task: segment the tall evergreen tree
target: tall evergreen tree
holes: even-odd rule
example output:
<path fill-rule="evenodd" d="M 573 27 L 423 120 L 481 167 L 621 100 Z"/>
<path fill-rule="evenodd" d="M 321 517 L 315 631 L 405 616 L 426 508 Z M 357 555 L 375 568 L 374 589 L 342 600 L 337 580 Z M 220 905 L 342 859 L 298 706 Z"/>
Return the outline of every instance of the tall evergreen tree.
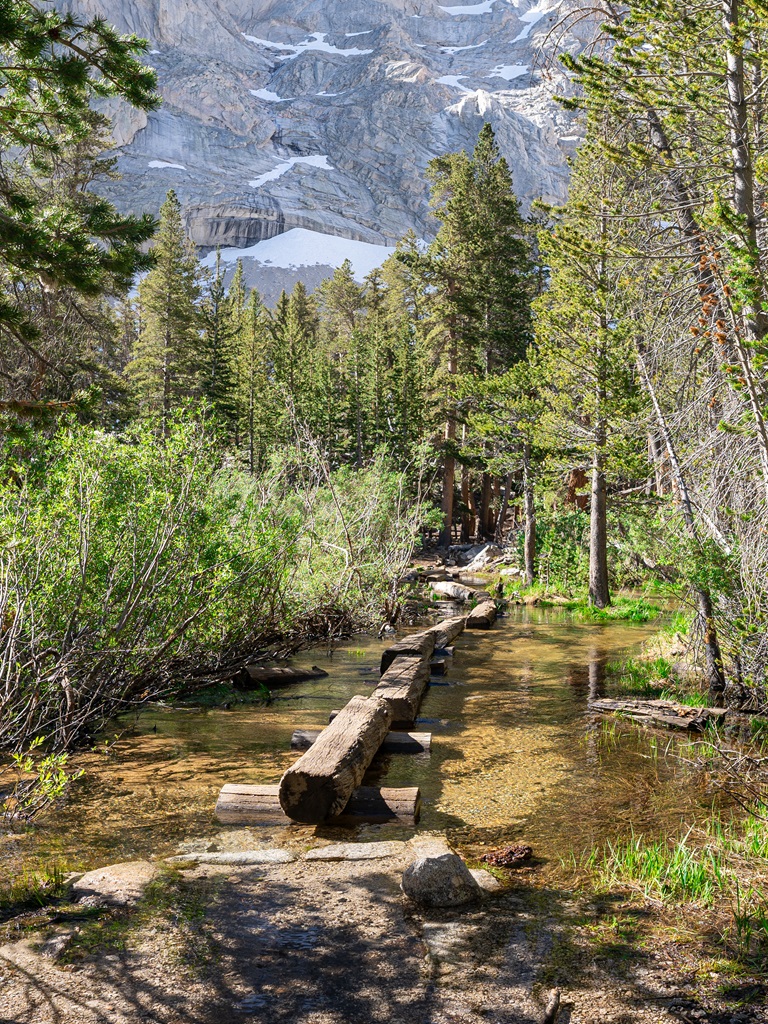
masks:
<path fill-rule="evenodd" d="M 194 247 L 184 233 L 180 207 L 175 191 L 170 190 L 160 212 L 160 224 L 153 252 L 156 264 L 139 285 L 139 301 L 141 309 L 141 326 L 131 362 L 127 368 L 141 411 L 158 418 L 163 434 L 167 431 L 170 414 L 174 406 L 185 398 L 199 395 L 203 361 L 201 357 L 201 319 L 197 304 L 200 297 L 199 267 Z"/>
<path fill-rule="evenodd" d="M 475 151 L 471 157 L 462 151 L 432 160 L 427 171 L 432 184 L 431 207 L 441 225 L 423 264 L 430 297 L 431 336 L 436 355 L 443 367 L 442 402 L 445 414 L 442 510 L 445 516 L 444 543 L 450 542 L 453 511 L 456 453 L 456 414 L 451 377 L 464 372 L 501 372 L 523 355 L 531 337 L 530 305 L 533 281 L 529 247 L 506 160 L 500 155 L 490 123 L 482 127 Z"/>

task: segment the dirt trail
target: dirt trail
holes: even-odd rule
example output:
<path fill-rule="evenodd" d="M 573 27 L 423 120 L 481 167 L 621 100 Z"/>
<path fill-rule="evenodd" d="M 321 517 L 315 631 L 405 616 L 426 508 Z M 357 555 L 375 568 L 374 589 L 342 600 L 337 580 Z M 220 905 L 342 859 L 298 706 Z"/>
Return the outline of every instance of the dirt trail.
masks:
<path fill-rule="evenodd" d="M 362 1024 L 379 1021 L 389 1024 L 532 1024 L 541 1020 L 546 999 L 555 983 L 562 988 L 563 1005 L 557 1024 L 659 1024 L 702 1021 L 711 1024 L 756 1024 L 768 1020 L 764 1007 L 734 1010 L 703 992 L 682 951 L 661 942 L 650 948 L 626 935 L 596 949 L 584 908 L 570 894 L 538 889 L 520 881 L 468 908 L 421 913 L 403 896 L 398 883 L 414 851 L 406 846 L 397 856 L 365 861 L 306 862 L 253 867 L 199 865 L 167 878 L 156 893 L 135 906 L 85 923 L 59 959 L 39 953 L 40 936 L 7 943 L 0 951 L 0 1022 L 19 1024 L 123 1024 L 138 1020 L 163 1024 L 217 1024 L 253 1020 L 263 1024 Z M 52 930 L 74 928 L 64 909 Z"/>

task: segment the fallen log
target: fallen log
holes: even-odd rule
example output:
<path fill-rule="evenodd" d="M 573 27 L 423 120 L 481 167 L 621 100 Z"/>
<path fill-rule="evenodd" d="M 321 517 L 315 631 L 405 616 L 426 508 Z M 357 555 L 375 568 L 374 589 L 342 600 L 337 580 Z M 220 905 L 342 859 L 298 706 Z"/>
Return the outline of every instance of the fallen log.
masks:
<path fill-rule="evenodd" d="M 360 787 L 353 792 L 349 801 L 340 814 L 326 820 L 329 825 L 357 825 L 363 823 L 381 823 L 416 824 L 419 818 L 421 801 L 419 788 L 390 788 Z M 279 800 L 279 785 L 226 784 L 222 787 L 216 804 L 215 817 L 224 824 L 288 824 L 292 820 L 285 815 Z"/>
<path fill-rule="evenodd" d="M 348 802 L 352 793 L 359 785 L 368 767 L 388 732 L 394 715 L 389 703 L 381 699 L 374 693 L 373 697 L 354 696 L 338 716 L 321 734 L 316 743 L 285 772 L 280 783 L 280 805 L 291 819 L 309 824 L 317 824 L 328 817 L 340 814 Z"/>
<path fill-rule="evenodd" d="M 384 739 L 378 751 L 385 753 L 416 753 L 429 752 L 431 748 L 431 733 L 425 732 L 411 732 L 391 730 Z M 295 730 L 291 738 L 291 749 L 304 750 L 311 748 L 323 730 L 305 730 Z"/>
<path fill-rule="evenodd" d="M 491 599 L 476 606 L 470 613 L 467 618 L 466 625 L 467 629 L 489 629 L 495 621 L 497 613 L 496 605 Z"/>
<path fill-rule="evenodd" d="M 702 732 L 710 722 L 718 722 L 726 716 L 728 710 L 724 708 L 692 707 L 667 700 L 637 700 L 600 699 L 589 702 L 589 710 L 599 713 L 613 713 L 622 715 L 640 723 L 660 727 Z"/>
<path fill-rule="evenodd" d="M 373 697 L 385 700 L 390 708 L 393 720 L 399 722 L 412 722 L 416 715 L 424 692 L 429 682 L 430 668 L 428 660 L 418 656 L 401 656 L 396 658 L 382 676 L 378 686 L 373 690 Z"/>
<path fill-rule="evenodd" d="M 328 673 L 316 666 L 309 669 L 303 669 L 288 667 L 270 667 L 253 664 L 244 666 L 234 681 L 235 687 L 241 689 L 254 689 L 262 686 L 271 687 L 287 685 L 310 679 L 327 677 Z"/>
<path fill-rule="evenodd" d="M 460 602 L 464 602 L 470 599 L 474 595 L 474 590 L 459 583 L 453 582 L 438 582 L 430 584 L 431 590 L 441 597 Z"/>
<path fill-rule="evenodd" d="M 434 650 L 435 644 L 435 635 L 431 630 L 406 635 L 389 647 L 382 653 L 380 667 L 381 674 L 385 673 L 396 658 L 403 656 L 411 656 L 429 660 Z"/>
<path fill-rule="evenodd" d="M 435 649 L 441 649 L 449 647 L 453 642 L 464 630 L 466 623 L 466 617 L 462 616 L 458 616 L 442 620 L 442 621 L 429 628 L 426 632 L 434 634 L 435 640 Z"/>

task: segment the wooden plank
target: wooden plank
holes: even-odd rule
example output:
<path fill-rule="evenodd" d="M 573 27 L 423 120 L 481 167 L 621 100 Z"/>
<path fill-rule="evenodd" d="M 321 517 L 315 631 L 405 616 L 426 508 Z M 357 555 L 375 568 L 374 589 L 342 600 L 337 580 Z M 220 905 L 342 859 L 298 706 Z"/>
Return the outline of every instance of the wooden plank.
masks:
<path fill-rule="evenodd" d="M 380 667 L 382 675 L 387 671 L 396 658 L 403 656 L 419 657 L 428 660 L 434 651 L 435 643 L 435 634 L 429 630 L 406 635 L 389 647 L 382 653 Z"/>
<path fill-rule="evenodd" d="M 382 742 L 379 752 L 384 753 L 416 753 L 429 752 L 431 748 L 431 733 L 425 732 L 418 732 L 396 731 L 391 730 Z M 294 731 L 291 738 L 291 749 L 298 750 L 306 750 L 314 744 L 322 730 L 313 730 L 303 729 Z"/>
<path fill-rule="evenodd" d="M 244 666 L 234 681 L 235 687 L 241 689 L 253 689 L 263 686 L 271 688 L 290 684 L 311 679 L 327 677 L 328 673 L 316 666 L 309 669 L 301 669 L 289 667 L 262 666 L 254 664 Z"/>
<path fill-rule="evenodd" d="M 430 660 L 429 665 L 431 675 L 437 676 L 441 676 L 445 675 L 447 670 L 446 659 L 442 658 L 434 658 Z"/>
<path fill-rule="evenodd" d="M 472 610 L 467 618 L 466 627 L 469 629 L 489 629 L 495 621 L 497 613 L 495 602 L 488 600 L 478 605 Z"/>
<path fill-rule="evenodd" d="M 391 705 L 375 695 L 368 697 L 358 695 L 351 698 L 346 706 L 304 755 L 284 773 L 280 783 L 280 804 L 290 819 L 316 825 L 328 817 L 339 815 L 347 803 L 352 793 L 359 785 L 374 756 L 389 731 L 393 716 Z"/>
<path fill-rule="evenodd" d="M 424 692 L 429 682 L 430 672 L 428 658 L 416 656 L 401 656 L 396 658 L 382 676 L 379 684 L 372 693 L 374 697 L 386 700 L 391 709 L 393 721 L 411 722 L 416 716 Z"/>
<path fill-rule="evenodd" d="M 417 787 L 393 788 L 359 787 L 353 793 L 349 801 L 340 814 L 326 820 L 329 825 L 357 825 L 365 822 L 380 823 L 416 824 L 419 820 L 421 801 L 420 792 Z M 217 819 L 224 824 L 288 824 L 293 820 L 286 816 L 280 805 L 278 785 L 227 784 L 222 787 L 217 802 L 215 812 Z"/>
<path fill-rule="evenodd" d="M 613 713 L 620 714 L 642 724 L 691 731 L 703 731 L 708 723 L 722 720 L 727 715 L 727 709 L 721 708 L 694 707 L 667 700 L 627 700 L 606 698 L 590 701 L 589 709 L 598 713 Z"/>

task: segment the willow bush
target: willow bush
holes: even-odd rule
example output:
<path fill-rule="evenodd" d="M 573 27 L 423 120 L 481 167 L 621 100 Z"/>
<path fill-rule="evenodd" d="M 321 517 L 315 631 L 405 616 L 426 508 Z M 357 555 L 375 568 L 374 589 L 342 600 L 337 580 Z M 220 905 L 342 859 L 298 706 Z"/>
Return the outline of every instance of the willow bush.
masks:
<path fill-rule="evenodd" d="M 229 465 L 204 417 L 178 417 L 166 439 L 141 426 L 120 436 L 74 425 L 28 448 L 23 445 L 5 450 L 0 497 L 0 747 L 19 749 L 41 734 L 53 750 L 69 747 L 115 712 L 133 703 L 225 670 L 276 637 L 300 636 L 302 622 L 340 614 L 361 619 L 376 617 L 412 548 L 419 506 L 406 492 L 403 476 L 389 473 L 381 460 L 357 473 L 331 472 L 316 448 L 274 457 L 270 470 L 256 480 Z"/>

